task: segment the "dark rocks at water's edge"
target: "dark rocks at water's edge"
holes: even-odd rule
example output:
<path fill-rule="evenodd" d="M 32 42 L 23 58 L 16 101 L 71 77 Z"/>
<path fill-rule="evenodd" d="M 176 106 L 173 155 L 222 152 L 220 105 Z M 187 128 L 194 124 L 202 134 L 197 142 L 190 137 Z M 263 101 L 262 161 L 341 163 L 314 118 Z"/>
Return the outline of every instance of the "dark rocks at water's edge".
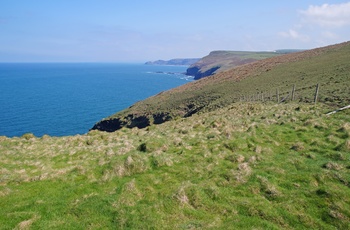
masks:
<path fill-rule="evenodd" d="M 134 128 L 136 127 L 141 129 L 149 126 L 152 124 L 161 124 L 172 119 L 172 117 L 167 113 L 156 113 L 149 116 L 145 115 L 141 115 L 139 116 L 134 114 L 130 114 L 123 118 L 112 118 L 104 120 L 101 121 L 95 124 L 91 129 L 92 130 L 96 130 L 108 132 L 113 132 L 118 130 L 124 127 L 129 128 Z"/>
<path fill-rule="evenodd" d="M 197 66 L 192 66 L 188 68 L 186 72 L 186 75 L 191 76 L 193 76 L 195 81 L 196 80 L 201 79 L 201 78 L 213 75 L 217 69 L 218 70 L 220 67 L 221 66 L 216 66 L 211 68 L 207 70 L 202 72 L 201 68 L 200 68 Z"/>
<path fill-rule="evenodd" d="M 200 60 L 200 58 L 187 58 L 183 59 L 177 59 L 165 60 L 149 61 L 144 64 L 148 65 L 178 65 L 189 66 Z"/>

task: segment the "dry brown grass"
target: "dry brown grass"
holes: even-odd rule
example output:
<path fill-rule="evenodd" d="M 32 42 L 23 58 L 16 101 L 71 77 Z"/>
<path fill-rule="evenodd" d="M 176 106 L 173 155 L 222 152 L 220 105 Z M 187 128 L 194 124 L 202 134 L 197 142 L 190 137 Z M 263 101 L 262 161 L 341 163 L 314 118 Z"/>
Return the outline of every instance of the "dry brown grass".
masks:
<path fill-rule="evenodd" d="M 24 221 L 22 221 L 19 223 L 18 224 L 15 228 L 15 230 L 27 230 L 31 229 L 31 225 L 38 219 L 40 218 L 40 216 L 34 215 L 32 218 Z"/>

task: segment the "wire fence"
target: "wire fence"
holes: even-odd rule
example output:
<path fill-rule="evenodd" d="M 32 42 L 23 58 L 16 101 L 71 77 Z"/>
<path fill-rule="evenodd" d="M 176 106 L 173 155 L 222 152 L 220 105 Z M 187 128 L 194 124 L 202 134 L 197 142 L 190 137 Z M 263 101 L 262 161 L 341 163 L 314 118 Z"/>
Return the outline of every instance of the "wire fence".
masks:
<path fill-rule="evenodd" d="M 278 88 L 274 91 L 259 92 L 254 94 L 243 95 L 240 97 L 240 101 L 246 102 L 259 101 L 274 101 L 277 103 L 281 103 L 291 101 L 303 101 L 317 103 L 319 93 L 320 89 L 320 84 L 309 86 L 297 88 L 296 84 L 294 84 L 290 90 L 284 91 L 280 91 Z M 309 92 L 310 88 L 312 90 L 313 88 L 313 93 L 311 96 Z M 309 95 L 303 95 L 307 93 Z"/>

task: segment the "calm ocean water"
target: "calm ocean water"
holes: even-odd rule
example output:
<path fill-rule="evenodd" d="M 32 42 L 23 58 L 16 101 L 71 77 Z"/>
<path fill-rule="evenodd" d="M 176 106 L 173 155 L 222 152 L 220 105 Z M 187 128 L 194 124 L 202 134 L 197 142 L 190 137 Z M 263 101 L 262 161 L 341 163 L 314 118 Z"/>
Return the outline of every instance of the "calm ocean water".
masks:
<path fill-rule="evenodd" d="M 99 120 L 128 107 L 134 103 L 165 90 L 184 84 L 192 80 L 180 73 L 186 72 L 186 66 L 157 66 L 138 64 L 119 64 L 81 63 L 77 64 L 49 63 L 0 63 L 0 136 L 19 136 L 29 132 L 39 137 L 45 134 L 52 136 L 58 136 L 84 134 Z"/>

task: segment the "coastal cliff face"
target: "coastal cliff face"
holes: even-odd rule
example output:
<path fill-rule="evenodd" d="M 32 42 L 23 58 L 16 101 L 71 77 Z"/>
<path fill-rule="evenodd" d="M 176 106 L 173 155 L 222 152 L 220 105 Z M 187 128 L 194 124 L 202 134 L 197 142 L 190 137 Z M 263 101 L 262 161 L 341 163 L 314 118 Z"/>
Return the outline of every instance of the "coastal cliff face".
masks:
<path fill-rule="evenodd" d="M 212 75 L 219 69 L 220 69 L 220 66 L 215 66 L 204 71 L 203 69 L 198 66 L 194 66 L 196 65 L 189 67 L 186 72 L 186 75 L 193 76 L 194 76 L 194 79 L 197 80 L 201 78 L 206 77 Z"/>
<path fill-rule="evenodd" d="M 278 52 L 259 52 L 237 51 L 212 51 L 210 54 L 204 57 L 195 63 L 192 64 L 187 70 L 186 75 L 193 76 L 195 80 L 205 77 L 213 75 L 238 66 L 254 62 L 262 59 L 277 56 L 282 54 Z"/>

